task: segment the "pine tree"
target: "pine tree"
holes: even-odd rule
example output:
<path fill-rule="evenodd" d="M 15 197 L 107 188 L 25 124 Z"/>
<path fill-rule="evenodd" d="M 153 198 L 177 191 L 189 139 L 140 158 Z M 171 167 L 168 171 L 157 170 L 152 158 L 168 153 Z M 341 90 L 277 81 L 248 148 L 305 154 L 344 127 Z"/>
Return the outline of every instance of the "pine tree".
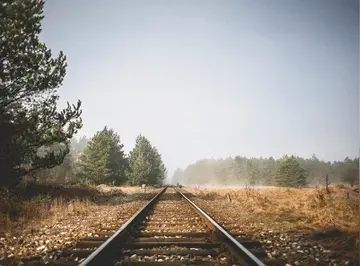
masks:
<path fill-rule="evenodd" d="M 263 172 L 263 184 L 266 185 L 273 185 L 275 184 L 276 166 L 276 162 L 274 158 L 272 157 L 268 158 L 270 159 L 265 160 Z"/>
<path fill-rule="evenodd" d="M 139 135 L 136 140 L 135 146 L 130 153 L 129 157 L 130 165 L 129 182 L 134 185 L 139 185 L 144 183 L 149 184 L 158 184 L 162 182 L 165 177 L 166 173 L 166 169 L 164 164 L 161 158 L 161 156 L 156 148 L 152 146 L 148 139 L 141 135 Z"/>
<path fill-rule="evenodd" d="M 36 172 L 36 178 L 39 180 L 46 180 L 50 178 L 54 181 L 62 183 L 68 181 L 74 181 L 74 161 L 71 153 L 68 153 L 64 158 L 63 163 L 50 169 L 43 169 Z M 39 153 L 41 153 L 45 154 L 49 152 L 55 152 L 55 154 L 59 153 L 62 150 L 66 148 L 66 146 L 61 144 L 56 144 L 46 148 L 46 151 L 44 148 L 40 149 L 39 148 Z"/>
<path fill-rule="evenodd" d="M 110 143 L 110 150 L 109 159 L 108 163 L 110 171 L 110 179 L 115 182 L 113 184 L 118 185 L 123 184 L 127 182 L 127 178 L 126 173 L 129 166 L 129 162 L 127 157 L 124 151 L 123 152 L 124 145 L 120 142 L 120 138 L 118 134 L 116 134 L 113 130 L 109 130 L 108 132 Z"/>
<path fill-rule="evenodd" d="M 151 184 L 161 184 L 165 178 L 166 176 L 166 168 L 163 162 L 160 154 L 156 148 L 154 147 L 152 147 L 152 156 L 153 160 L 152 165 L 152 173 L 150 178 L 149 179 L 148 183 Z"/>
<path fill-rule="evenodd" d="M 152 157 L 151 150 L 152 148 L 150 142 L 146 138 L 140 135 L 136 138 L 136 144 L 132 151 L 131 150 L 129 156 L 129 160 L 130 170 L 128 179 L 130 183 L 134 185 L 139 185 L 148 182 L 149 177 L 151 174 L 151 155 Z"/>
<path fill-rule="evenodd" d="M 44 4 L 44 0 L 3 0 L 0 5 L 0 126 L 1 130 L 0 147 L 0 159 L 1 177 L 0 184 L 5 185 L 13 185 L 17 183 L 21 176 L 34 172 L 39 169 L 51 168 L 62 163 L 65 157 L 69 152 L 69 145 L 67 141 L 81 128 L 80 109 L 81 104 L 79 100 L 76 106 L 68 104 L 67 108 L 61 111 L 57 111 L 57 104 L 59 97 L 57 90 L 62 84 L 66 71 L 66 59 L 61 51 L 57 57 L 53 58 L 50 50 L 39 40 Z M 50 152 L 41 157 L 37 153 L 39 148 L 53 145 L 55 143 L 64 143 L 67 147 L 58 154 Z"/>
<path fill-rule="evenodd" d="M 341 175 L 341 181 L 346 183 L 350 185 L 352 188 L 355 184 L 359 184 L 359 167 L 353 166 L 351 166 L 347 169 Z"/>
<path fill-rule="evenodd" d="M 248 179 L 249 185 L 253 186 L 259 183 L 260 175 L 260 170 L 256 160 L 252 158 L 250 158 L 247 162 L 247 167 Z"/>
<path fill-rule="evenodd" d="M 256 184 L 269 185 L 276 185 L 275 176 L 280 164 L 285 158 L 276 160 L 272 157 L 266 158 L 248 158 L 241 156 L 235 156 L 234 158 L 220 159 L 202 159 L 187 166 L 183 171 L 184 178 L 182 180 L 183 184 L 205 184 L 211 182 L 220 184 L 249 185 L 251 181 L 256 181 Z M 306 183 L 315 184 L 320 173 L 324 179 L 324 175 L 328 174 L 329 181 L 333 184 L 354 180 L 355 184 L 358 180 L 358 176 L 356 179 L 352 178 L 348 181 L 345 180 L 345 176 L 357 176 L 354 170 L 351 170 L 347 173 L 345 172 L 352 168 L 359 169 L 359 157 L 351 159 L 347 158 L 343 161 L 327 162 L 319 159 L 315 160 L 315 156 L 311 158 L 292 157 L 298 162 L 300 167 L 306 174 Z"/>
<path fill-rule="evenodd" d="M 128 161 L 123 150 L 123 144 L 121 144 L 119 136 L 111 129 L 105 127 L 102 131 L 98 131 L 89 142 L 81 154 L 77 163 L 77 176 L 81 182 L 89 184 L 114 184 L 118 185 L 126 182 L 126 177 L 125 173 L 128 167 Z"/>
<path fill-rule="evenodd" d="M 75 137 L 74 136 L 71 140 L 71 149 L 70 153 L 71 153 L 74 159 L 75 160 L 76 160 L 86 146 L 89 140 L 88 140 L 86 136 L 83 136 L 78 139 Z"/>
<path fill-rule="evenodd" d="M 305 186 L 307 182 L 305 172 L 298 161 L 294 156 L 290 157 L 286 156 L 280 160 L 278 165 L 277 168 L 275 179 L 277 184 L 280 186 L 298 187 Z"/>

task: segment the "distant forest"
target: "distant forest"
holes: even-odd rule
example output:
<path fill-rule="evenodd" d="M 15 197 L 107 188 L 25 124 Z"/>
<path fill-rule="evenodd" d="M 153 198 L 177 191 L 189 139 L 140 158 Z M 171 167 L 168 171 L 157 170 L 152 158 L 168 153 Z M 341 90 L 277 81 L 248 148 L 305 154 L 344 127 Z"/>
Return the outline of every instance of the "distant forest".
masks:
<path fill-rule="evenodd" d="M 266 186 L 279 185 L 279 178 L 277 178 L 282 172 L 289 172 L 291 167 L 284 166 L 283 169 L 279 169 L 285 158 L 275 159 L 273 157 L 265 158 L 248 158 L 239 156 L 222 159 L 203 159 L 187 166 L 185 170 L 177 169 L 172 178 L 171 183 L 175 184 L 178 183 L 184 185 L 207 185 L 240 186 L 262 185 Z M 355 184 L 359 183 L 359 158 L 351 159 L 347 157 L 342 161 L 326 162 L 317 158 L 314 154 L 312 158 L 304 159 L 304 158 L 292 156 L 293 159 L 298 162 L 297 171 L 301 171 L 304 181 L 303 185 L 324 185 L 326 177 L 328 175 L 328 181 L 332 184 L 346 183 Z"/>

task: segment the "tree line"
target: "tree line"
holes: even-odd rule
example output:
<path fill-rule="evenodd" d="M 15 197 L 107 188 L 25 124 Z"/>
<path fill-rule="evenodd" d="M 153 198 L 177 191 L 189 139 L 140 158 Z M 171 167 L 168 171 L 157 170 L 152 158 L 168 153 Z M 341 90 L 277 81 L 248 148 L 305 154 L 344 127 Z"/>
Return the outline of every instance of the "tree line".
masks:
<path fill-rule="evenodd" d="M 61 50 L 54 58 L 52 52 L 39 38 L 43 18 L 44 0 L 6 0 L 0 7 L 0 134 L 0 186 L 13 186 L 19 183 L 22 178 L 32 176 L 43 178 L 53 173 L 57 180 L 66 178 L 89 184 L 106 183 L 120 184 L 125 183 L 135 184 L 146 183 L 154 184 L 162 181 L 167 173 L 159 153 L 144 136 L 138 136 L 133 150 L 126 156 L 118 134 L 107 127 L 95 134 L 91 140 L 81 139 L 75 142 L 73 138 L 82 127 L 81 111 L 81 100 L 74 104 L 67 103 L 66 107 L 61 109 L 58 105 L 59 97 L 58 91 L 66 74 L 66 57 Z M 320 184 L 326 175 L 332 183 L 345 182 L 352 184 L 358 183 L 359 158 L 351 159 L 347 158 L 343 161 L 327 162 L 319 160 L 314 155 L 311 159 L 289 156 L 276 160 L 272 158 L 249 158 L 238 156 L 232 158 L 213 160 L 204 159 L 190 165 L 185 170 L 177 169 L 172 181 L 187 184 L 200 184 L 215 183 L 227 185 L 261 185 L 302 186 L 306 184 Z"/>
<path fill-rule="evenodd" d="M 165 178 L 166 170 L 158 150 L 143 136 L 137 136 L 135 148 L 127 155 L 125 154 L 118 134 L 111 129 L 105 128 L 97 133 L 89 140 L 83 138 L 76 142 L 73 138 L 82 126 L 81 111 L 81 100 L 74 104 L 67 103 L 67 107 L 60 109 L 58 105 L 59 97 L 58 91 L 66 74 L 66 57 L 61 50 L 54 58 L 51 51 L 39 38 L 42 29 L 41 24 L 43 18 L 44 0 L 6 0 L 0 6 L 0 130 L 1 134 L 0 143 L 0 186 L 14 187 L 25 177 L 45 178 L 52 175 L 56 181 L 70 179 L 89 184 L 109 183 L 116 184 L 128 183 L 133 184 L 148 183 L 153 184 L 161 182 Z"/>
<path fill-rule="evenodd" d="M 84 136 L 78 140 L 74 137 L 71 141 L 69 154 L 65 158 L 62 164 L 51 169 L 45 169 L 37 173 L 36 177 L 41 180 L 46 180 L 56 182 L 78 182 L 89 185 L 105 184 L 114 185 L 131 184 L 129 185 L 152 184 L 161 184 L 165 178 L 167 171 L 160 154 L 147 138 L 141 135 L 137 136 L 135 147 L 130 151 L 128 155 L 124 152 L 124 146 L 120 140 L 120 136 L 113 130 L 106 126 L 100 131 L 96 132 L 92 138 L 88 139 Z M 61 149 L 60 143 L 57 148 Z"/>
<path fill-rule="evenodd" d="M 203 159 L 189 165 L 183 170 L 179 168 L 175 172 L 172 178 L 172 184 L 180 183 L 187 185 L 238 185 L 242 186 L 269 185 L 286 186 L 299 187 L 309 185 L 319 185 L 324 184 L 327 179 L 331 184 L 346 183 L 353 185 L 359 183 L 359 158 L 351 159 L 347 157 L 342 161 L 326 162 L 317 158 L 315 154 L 310 158 L 304 158 L 293 156 L 285 156 L 276 160 L 272 157 L 266 158 L 248 158 L 241 156 L 230 157 L 225 159 Z"/>

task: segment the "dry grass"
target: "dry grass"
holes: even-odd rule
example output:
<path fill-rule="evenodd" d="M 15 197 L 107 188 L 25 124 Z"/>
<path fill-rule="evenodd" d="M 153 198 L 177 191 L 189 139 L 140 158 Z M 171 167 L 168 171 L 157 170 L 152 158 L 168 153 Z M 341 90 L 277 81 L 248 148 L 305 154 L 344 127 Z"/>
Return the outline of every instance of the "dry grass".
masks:
<path fill-rule="evenodd" d="M 94 204 L 93 202 L 87 199 L 81 199 L 77 198 L 69 200 L 70 199 L 61 196 L 52 198 L 47 195 L 39 195 L 28 200 L 20 200 L 14 196 L 12 196 L 6 200 L 2 200 L 0 207 L 0 233 L 3 232 L 21 230 L 25 227 L 33 223 L 37 223 L 49 218 L 50 217 L 56 218 L 58 216 L 63 216 L 69 213 L 81 214 Z"/>
<path fill-rule="evenodd" d="M 141 189 L 141 187 L 139 186 L 121 186 L 121 188 L 124 192 L 128 192 L 132 193 L 130 192 L 135 192 Z"/>
<path fill-rule="evenodd" d="M 230 195 L 232 207 L 240 211 L 239 215 L 244 214 L 246 220 L 255 224 L 258 222 L 261 227 L 264 224 L 272 224 L 289 229 L 299 227 L 312 229 L 314 228 L 335 226 L 348 231 L 359 231 L 359 199 L 348 199 L 344 188 L 340 187 L 330 187 L 330 193 L 327 193 L 325 188 L 304 188 L 300 189 L 290 188 L 275 188 L 268 188 L 218 189 L 209 189 L 187 188 L 185 189 L 203 199 L 209 200 L 226 201 Z"/>
<path fill-rule="evenodd" d="M 29 225 L 43 221 L 47 219 L 55 219 L 59 216 L 64 216 L 70 213 L 81 215 L 88 211 L 90 206 L 99 205 L 108 205 L 117 204 L 128 195 L 143 191 L 140 186 L 129 186 L 113 187 L 105 185 L 94 186 L 70 185 L 61 185 L 53 183 L 26 183 L 9 192 L 4 189 L 0 189 L 0 233 L 8 231 L 20 230 Z M 149 187 L 146 192 L 151 192 L 155 188 Z"/>
<path fill-rule="evenodd" d="M 143 191 L 141 186 L 131 186 L 126 185 L 118 187 L 121 188 L 122 191 L 129 194 L 134 193 L 141 192 Z M 146 192 L 155 191 L 153 190 L 157 189 L 157 187 L 149 186 L 149 184 L 146 188 Z"/>

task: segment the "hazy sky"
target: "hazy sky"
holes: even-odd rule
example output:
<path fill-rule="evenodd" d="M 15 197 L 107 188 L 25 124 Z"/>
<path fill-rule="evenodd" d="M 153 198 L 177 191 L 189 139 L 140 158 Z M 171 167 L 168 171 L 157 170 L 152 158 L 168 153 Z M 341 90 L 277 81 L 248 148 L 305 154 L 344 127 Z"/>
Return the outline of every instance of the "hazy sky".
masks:
<path fill-rule="evenodd" d="M 224 157 L 237 155 L 262 157 L 290 154 L 309 157 L 314 153 L 321 159 L 338 160 L 359 155 L 359 3 L 353 0 L 285 0 L 187 1 L 183 0 L 143 1 L 48 0 L 45 6 L 45 18 L 41 37 L 56 54 L 61 48 L 67 56 L 67 75 L 60 93 L 63 101 L 75 102 L 79 98 L 83 103 L 83 118 L 84 126 L 80 133 L 90 136 L 107 125 L 118 132 L 127 151 L 133 148 L 136 136 L 140 133 L 146 136 L 161 152 L 165 163 L 171 172 L 177 167 L 183 167 L 201 158 Z"/>

